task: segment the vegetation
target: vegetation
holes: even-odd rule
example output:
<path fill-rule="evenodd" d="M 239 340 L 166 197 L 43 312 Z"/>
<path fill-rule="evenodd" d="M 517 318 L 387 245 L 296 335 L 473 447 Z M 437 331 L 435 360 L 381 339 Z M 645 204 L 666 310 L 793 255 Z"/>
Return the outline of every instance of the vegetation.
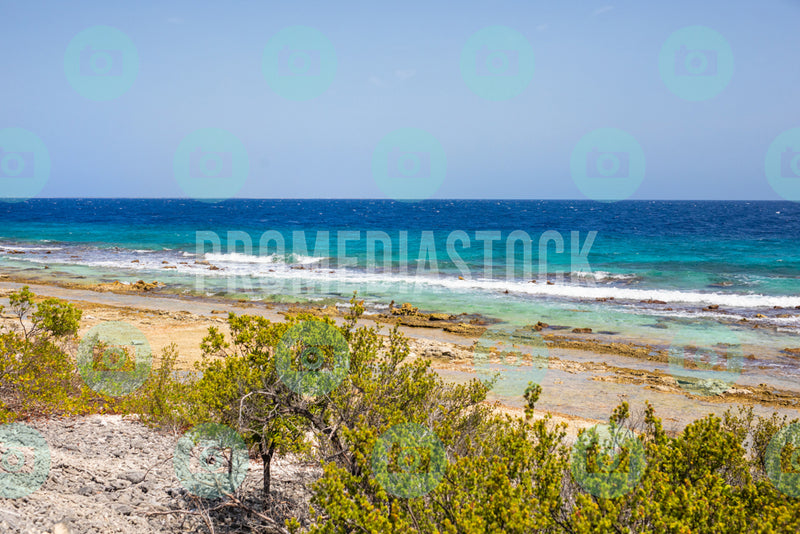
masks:
<path fill-rule="evenodd" d="M 70 304 L 54 299 L 48 299 L 35 303 L 33 295 L 27 286 L 9 295 L 10 311 L 15 319 L 13 326 L 0 328 L 0 422 L 8 422 L 28 415 L 40 413 L 83 413 L 97 400 L 81 382 L 69 353 L 79 326 L 81 311 Z M 0 314 L 5 310 L 0 306 Z"/>
<path fill-rule="evenodd" d="M 205 492 L 197 499 L 245 510 L 234 527 L 217 517 L 220 527 L 241 532 L 286 532 L 337 533 L 354 532 L 529 533 L 651 532 L 656 533 L 799 532 L 800 528 L 800 464 L 787 418 L 761 418 L 744 408 L 696 420 L 675 437 L 667 434 L 650 403 L 635 412 L 624 402 L 613 411 L 607 427 L 585 431 L 574 445 L 567 442 L 565 427 L 533 413 L 542 387 L 532 383 L 524 395 L 527 404 L 524 419 L 500 414 L 486 398 L 491 385 L 477 380 L 462 385 L 443 382 L 424 359 L 409 358 L 409 344 L 396 328 L 385 339 L 373 328 L 356 326 L 364 306 L 353 297 L 350 315 L 343 325 L 301 314 L 277 324 L 260 317 L 228 315 L 229 336 L 212 327 L 202 344 L 204 356 L 192 376 L 179 378 L 173 373 L 177 354 L 173 346 L 162 353 L 161 364 L 136 393 L 114 405 L 115 409 L 138 413 L 149 423 L 183 430 L 207 424 L 232 428 L 241 436 L 251 455 L 263 461 L 264 482 L 258 508 L 248 504 L 233 483 L 223 495 Z M 76 332 L 80 314 L 61 302 L 37 307 L 38 328 L 0 335 L 3 407 L 15 413 L 59 406 L 47 396 L 62 382 L 71 384 L 70 395 L 81 397 L 73 369 L 69 369 L 67 339 Z M 277 522 L 270 473 L 274 457 L 298 453 L 319 463 L 323 473 L 312 486 L 312 510 Z M 32 310 L 31 295 L 20 294 L 11 302 L 15 313 Z M 301 380 L 322 373 L 329 377 L 329 382 Z M 57 369 L 41 379 L 42 365 Z M 776 489 L 775 472 L 784 474 Z M 31 388 L 29 380 L 46 380 Z"/>

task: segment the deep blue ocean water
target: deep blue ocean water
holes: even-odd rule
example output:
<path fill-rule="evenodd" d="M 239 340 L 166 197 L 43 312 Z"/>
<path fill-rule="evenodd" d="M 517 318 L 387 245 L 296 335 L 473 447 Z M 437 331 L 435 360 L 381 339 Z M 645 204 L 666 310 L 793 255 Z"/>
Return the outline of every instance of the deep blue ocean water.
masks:
<path fill-rule="evenodd" d="M 756 307 L 792 303 L 774 298 L 800 296 L 800 205 L 787 202 L 704 202 L 632 201 L 604 204 L 591 201 L 529 201 L 459 200 L 406 203 L 383 200 L 231 200 L 212 205 L 188 200 L 87 199 L 36 199 L 17 204 L 0 204 L 0 245 L 6 248 L 50 246 L 50 257 L 2 255 L 2 263 L 30 261 L 89 268 L 110 275 L 152 270 L 164 275 L 161 262 L 170 261 L 184 274 L 193 274 L 198 232 L 211 232 L 220 238 L 217 250 L 212 236 L 204 243 L 209 261 L 222 268 L 215 276 L 267 276 L 272 267 L 271 277 L 305 274 L 291 265 L 335 269 L 329 278 L 345 274 L 355 281 L 358 274 L 385 281 L 438 278 L 442 284 L 454 284 L 460 275 L 478 288 L 544 295 L 650 298 L 678 302 L 703 302 Z M 250 237 L 235 243 L 228 240 L 229 232 L 245 232 Z M 283 238 L 262 243 L 260 238 L 270 230 Z M 579 255 L 591 234 L 594 242 Z M 559 288 L 543 283 L 549 275 Z M 191 259 L 191 265 L 178 264 L 179 259 Z M 518 238 L 509 250 L 509 236 Z M 295 238 L 303 230 L 304 243 Z M 388 243 L 390 261 L 383 254 Z M 539 284 L 522 285 L 536 278 Z M 591 290 L 576 292 L 575 286 Z M 370 240 L 376 251 L 370 255 Z"/>

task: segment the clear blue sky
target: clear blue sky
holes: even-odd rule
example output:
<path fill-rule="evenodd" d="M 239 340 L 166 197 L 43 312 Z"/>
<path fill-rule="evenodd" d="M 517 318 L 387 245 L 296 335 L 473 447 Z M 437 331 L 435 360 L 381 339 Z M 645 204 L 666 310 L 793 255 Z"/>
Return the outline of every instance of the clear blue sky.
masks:
<path fill-rule="evenodd" d="M 184 136 L 201 127 L 223 128 L 240 138 L 250 157 L 250 173 L 239 197 L 383 198 L 371 174 L 373 149 L 387 132 L 406 127 L 422 128 L 438 138 L 447 156 L 447 178 L 433 198 L 584 198 L 570 176 L 570 154 L 582 136 L 597 128 L 617 127 L 636 137 L 647 157 L 647 175 L 632 198 L 699 199 L 778 199 L 764 176 L 764 156 L 771 141 L 781 132 L 800 125 L 800 2 L 790 0 L 674 2 L 629 1 L 369 2 L 298 1 L 206 2 L 190 1 L 102 2 L 18 1 L 0 2 L 0 128 L 20 127 L 37 133 L 48 147 L 52 164 L 51 178 L 39 196 L 176 197 L 184 195 L 173 176 L 173 155 Z M 729 85 L 716 97 L 700 102 L 688 102 L 671 93 L 659 76 L 658 53 L 671 32 L 692 24 L 711 27 L 727 38 L 735 59 L 735 73 Z M 84 98 L 69 85 L 64 70 L 65 51 L 73 36 L 93 25 L 109 25 L 127 33 L 137 48 L 141 70 L 131 88 L 119 98 L 101 103 Z M 271 35 L 292 25 L 313 26 L 325 35 L 335 47 L 338 65 L 334 81 L 322 95 L 307 101 L 287 101 L 270 88 L 262 72 L 262 55 Z M 472 34 L 490 25 L 510 26 L 525 36 L 534 50 L 535 70 L 530 84 L 517 97 L 495 102 L 482 99 L 465 84 L 459 66 L 462 49 Z"/>

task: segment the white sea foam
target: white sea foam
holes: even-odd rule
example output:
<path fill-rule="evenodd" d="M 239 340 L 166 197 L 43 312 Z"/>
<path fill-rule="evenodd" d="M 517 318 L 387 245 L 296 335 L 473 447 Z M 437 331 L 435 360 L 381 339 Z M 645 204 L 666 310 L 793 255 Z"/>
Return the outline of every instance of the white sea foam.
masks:
<path fill-rule="evenodd" d="M 632 280 L 638 277 L 636 274 L 626 273 L 613 273 L 606 271 L 595 271 L 591 272 L 583 271 L 574 271 L 569 275 L 576 278 L 592 279 L 597 281 L 612 280 Z"/>
<path fill-rule="evenodd" d="M 641 289 L 606 286 L 596 286 L 576 283 L 572 284 L 560 283 L 549 285 L 542 282 L 534 283 L 515 281 L 478 279 L 462 280 L 452 276 L 415 275 L 392 273 L 374 273 L 344 269 L 338 269 L 331 275 L 328 270 L 276 270 L 270 273 L 236 272 L 213 271 L 208 274 L 212 276 L 248 275 L 257 278 L 263 276 L 276 278 L 328 282 L 339 282 L 350 285 L 389 284 L 400 284 L 422 290 L 428 289 L 432 291 L 443 290 L 461 292 L 507 292 L 511 294 L 565 298 L 579 300 L 609 299 L 637 301 L 648 300 L 660 300 L 668 303 L 705 306 L 715 304 L 720 306 L 740 308 L 763 308 L 800 306 L 800 297 L 788 296 L 773 296 L 758 294 L 741 294 L 654 289 Z"/>
<path fill-rule="evenodd" d="M 272 254 L 264 256 L 259 256 L 240 253 L 206 253 L 204 257 L 207 261 L 220 264 L 278 264 L 282 263 L 307 265 L 322 262 L 330 258 L 322 257 L 308 256 L 296 254 L 290 254 L 282 255 Z"/>
<path fill-rule="evenodd" d="M 439 292 L 480 293 L 504 293 L 578 300 L 611 299 L 625 301 L 659 300 L 671 304 L 691 306 L 719 305 L 723 307 L 744 309 L 800 306 L 800 296 L 773 296 L 754 293 L 750 294 L 622 287 L 596 282 L 628 280 L 638 277 L 634 274 L 597 271 L 590 273 L 571 273 L 568 283 L 546 284 L 543 279 L 534 284 L 527 281 L 477 278 L 461 280 L 454 274 L 433 274 L 422 268 L 419 272 L 412 266 L 407 273 L 366 271 L 346 268 L 331 268 L 319 264 L 330 258 L 289 254 L 285 255 L 256 256 L 238 253 L 216 254 L 205 254 L 204 258 L 221 270 L 209 270 L 207 265 L 177 263 L 187 256 L 182 253 L 158 251 L 162 253 L 111 255 L 101 251 L 81 252 L 79 258 L 69 258 L 71 251 L 48 255 L 20 255 L 9 259 L 39 264 L 67 264 L 122 271 L 149 271 L 166 275 L 175 274 L 206 277 L 210 280 L 237 277 L 263 279 L 263 283 L 290 281 L 294 284 L 342 284 L 352 287 L 376 285 L 389 291 L 393 289 Z M 794 319 L 774 319 L 787 325 L 796 324 Z M 57 248 L 27 247 L 27 250 L 60 250 Z M 0 246 L 0 248 L 26 250 L 22 247 Z M 163 269 L 168 265 L 176 269 Z"/>
<path fill-rule="evenodd" d="M 48 247 L 26 246 L 18 246 L 0 245 L 0 250 L 17 250 L 27 252 L 52 251 L 58 250 L 62 250 L 62 247 Z"/>

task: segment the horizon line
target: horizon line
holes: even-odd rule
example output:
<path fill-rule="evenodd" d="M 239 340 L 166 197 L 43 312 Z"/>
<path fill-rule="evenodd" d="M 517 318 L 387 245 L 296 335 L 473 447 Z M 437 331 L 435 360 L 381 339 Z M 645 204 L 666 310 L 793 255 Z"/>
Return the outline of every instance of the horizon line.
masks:
<path fill-rule="evenodd" d="M 404 203 L 412 203 L 446 201 L 554 201 L 591 202 L 601 204 L 611 204 L 623 202 L 785 202 L 794 203 L 794 201 L 783 199 L 681 199 L 663 198 L 610 200 L 604 201 L 587 198 L 461 198 L 454 197 L 446 198 L 411 199 L 371 198 L 343 197 L 330 198 L 318 197 L 238 197 L 218 200 L 210 199 L 199 199 L 188 197 L 100 197 L 67 196 L 63 197 L 37 197 L 26 199 L 8 197 L 4 198 L 0 197 L 0 201 L 4 201 L 8 203 L 19 203 L 31 200 L 183 200 L 209 204 L 243 200 L 316 200 L 339 201 L 380 201 Z"/>

